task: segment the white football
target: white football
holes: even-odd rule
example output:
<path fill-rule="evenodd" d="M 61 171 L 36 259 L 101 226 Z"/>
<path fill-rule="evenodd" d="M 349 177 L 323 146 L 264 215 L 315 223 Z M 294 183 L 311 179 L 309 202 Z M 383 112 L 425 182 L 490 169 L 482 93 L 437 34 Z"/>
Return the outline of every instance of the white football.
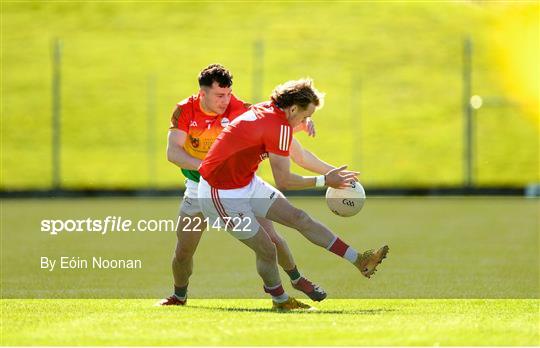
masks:
<path fill-rule="evenodd" d="M 348 217 L 356 215 L 363 207 L 366 197 L 364 189 L 360 183 L 355 181 L 350 188 L 342 189 L 337 189 L 329 187 L 326 192 L 326 201 L 328 206 L 332 212 L 339 216 Z"/>

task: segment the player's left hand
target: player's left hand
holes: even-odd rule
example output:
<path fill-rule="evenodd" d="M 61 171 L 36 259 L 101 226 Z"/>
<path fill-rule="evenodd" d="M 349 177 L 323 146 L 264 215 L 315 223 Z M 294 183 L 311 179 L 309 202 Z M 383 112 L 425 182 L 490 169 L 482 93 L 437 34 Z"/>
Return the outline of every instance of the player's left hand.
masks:
<path fill-rule="evenodd" d="M 303 131 L 304 131 L 309 135 L 307 136 L 315 137 L 316 133 L 315 125 L 311 118 L 307 118 L 306 120 L 296 127 L 294 128 L 294 132 Z"/>
<path fill-rule="evenodd" d="M 315 137 L 316 133 L 315 124 L 312 120 L 311 118 L 307 118 L 305 123 L 306 131 L 308 134 L 308 136 Z"/>

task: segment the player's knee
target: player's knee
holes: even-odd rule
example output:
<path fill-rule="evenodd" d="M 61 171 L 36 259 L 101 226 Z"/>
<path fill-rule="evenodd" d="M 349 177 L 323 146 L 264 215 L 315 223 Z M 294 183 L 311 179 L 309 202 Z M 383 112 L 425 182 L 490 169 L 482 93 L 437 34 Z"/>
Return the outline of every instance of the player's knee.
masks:
<path fill-rule="evenodd" d="M 286 241 L 282 238 L 279 236 L 272 236 L 271 239 L 273 244 L 275 245 L 276 249 L 283 249 L 286 245 Z"/>
<path fill-rule="evenodd" d="M 277 258 L 276 244 L 270 242 L 269 243 L 265 243 L 265 245 L 261 248 L 260 249 L 258 253 L 258 256 L 265 261 L 270 262 L 275 261 Z"/>
<path fill-rule="evenodd" d="M 300 209 L 295 208 L 291 213 L 291 218 L 294 225 L 297 229 L 303 229 L 308 227 L 312 222 L 312 220 L 310 216 L 304 211 Z"/>

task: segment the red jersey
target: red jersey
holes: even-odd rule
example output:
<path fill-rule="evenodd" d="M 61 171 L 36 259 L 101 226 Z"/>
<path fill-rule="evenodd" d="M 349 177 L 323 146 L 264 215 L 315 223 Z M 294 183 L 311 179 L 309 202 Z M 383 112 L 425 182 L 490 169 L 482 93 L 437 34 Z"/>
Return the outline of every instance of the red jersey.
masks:
<path fill-rule="evenodd" d="M 253 106 L 246 112 L 230 123 L 219 135 L 199 168 L 200 175 L 213 187 L 219 189 L 234 189 L 243 187 L 249 184 L 256 172 L 261 161 L 268 157 L 269 152 L 288 157 L 290 145 L 292 141 L 292 128 L 289 124 L 284 112 L 271 102 L 265 102 Z"/>
<path fill-rule="evenodd" d="M 200 159 L 204 158 L 217 137 L 228 124 L 238 116 L 247 111 L 250 105 L 238 99 L 233 95 L 225 112 L 220 115 L 210 115 L 205 113 L 200 106 L 200 99 L 197 94 L 178 103 L 177 107 L 171 119 L 170 129 L 179 129 L 185 131 L 188 135 L 184 144 L 184 150 L 191 156 Z M 199 181 L 199 171 L 182 169 L 183 174 L 188 178 L 197 182 Z"/>

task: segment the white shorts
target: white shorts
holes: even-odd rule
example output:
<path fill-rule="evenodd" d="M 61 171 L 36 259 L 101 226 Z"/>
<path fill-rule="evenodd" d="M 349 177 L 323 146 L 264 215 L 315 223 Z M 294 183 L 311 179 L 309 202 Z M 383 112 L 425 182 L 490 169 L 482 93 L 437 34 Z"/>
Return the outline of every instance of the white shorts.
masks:
<path fill-rule="evenodd" d="M 259 176 L 255 176 L 247 186 L 237 189 L 233 189 L 225 190 L 212 188 L 201 176 L 198 193 L 199 203 L 204 216 L 209 219 L 210 226 L 225 229 L 235 237 L 241 240 L 253 237 L 258 231 L 260 226 L 255 217 L 261 217 L 265 218 L 268 211 L 275 200 L 279 197 L 284 197 L 281 192 L 258 177 Z"/>
<path fill-rule="evenodd" d="M 185 189 L 182 201 L 180 208 L 180 212 L 185 214 L 189 216 L 195 216 L 202 213 L 199 202 L 198 197 L 198 183 L 190 179 L 186 179 L 185 183 L 186 189 Z"/>

